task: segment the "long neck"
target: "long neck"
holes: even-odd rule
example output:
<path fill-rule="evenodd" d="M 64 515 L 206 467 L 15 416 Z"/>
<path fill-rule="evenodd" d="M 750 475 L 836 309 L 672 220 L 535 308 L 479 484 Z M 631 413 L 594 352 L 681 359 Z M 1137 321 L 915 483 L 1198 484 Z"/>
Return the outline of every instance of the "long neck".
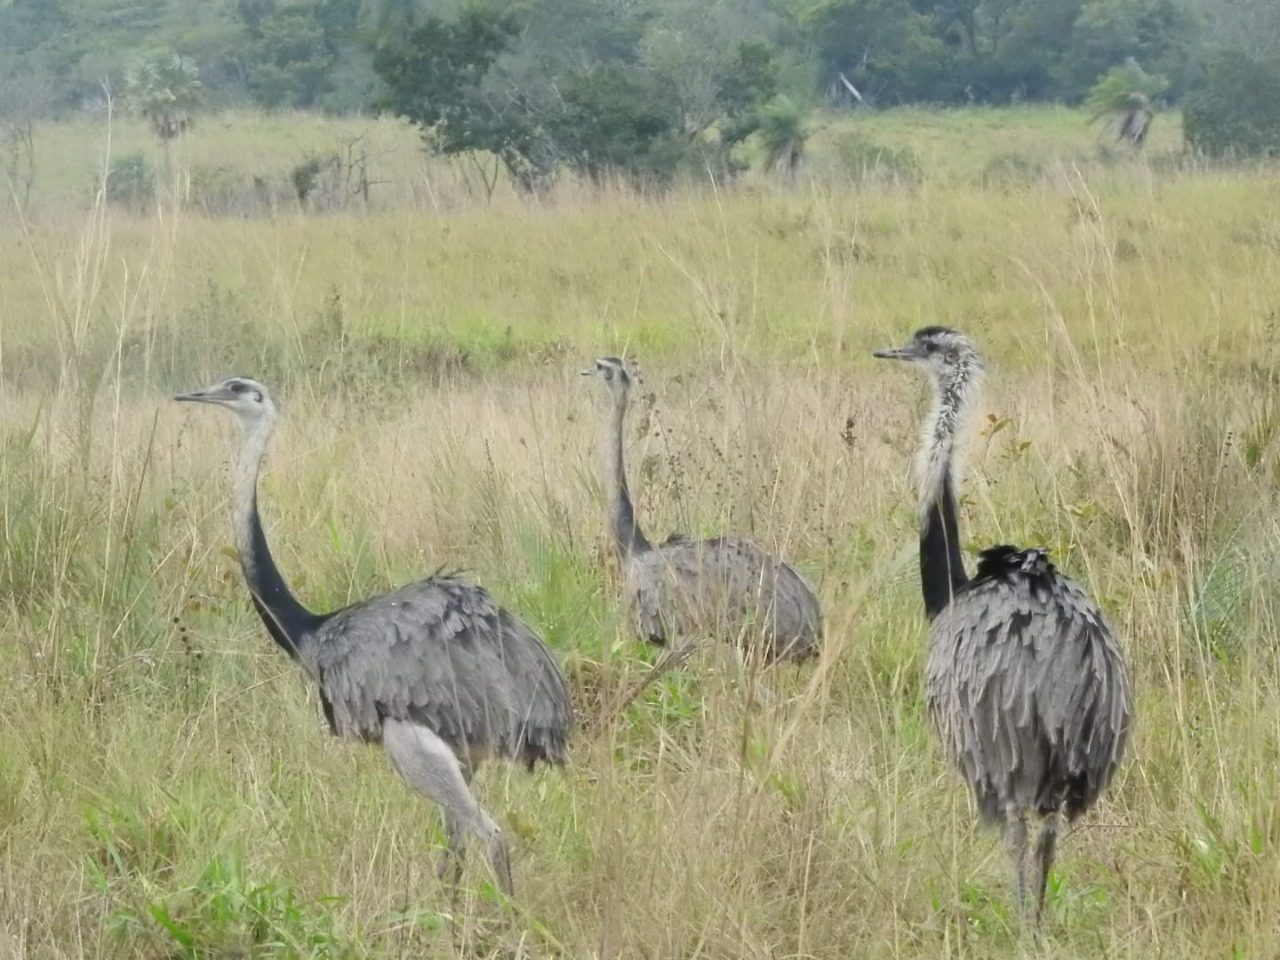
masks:
<path fill-rule="evenodd" d="M 626 477 L 624 455 L 624 422 L 627 404 L 626 391 L 620 390 L 615 396 L 611 415 L 608 475 L 611 488 L 613 534 L 616 548 L 622 557 L 650 549 L 650 545 L 639 527 L 630 496 Z"/>
<path fill-rule="evenodd" d="M 242 570 L 257 610 L 272 638 L 294 659 L 298 659 L 308 631 L 318 625 L 321 619 L 301 605 L 292 594 L 283 579 L 268 548 L 257 508 L 257 479 L 273 423 L 265 418 L 247 430 L 234 482 L 233 501 L 235 535 Z"/>
<path fill-rule="evenodd" d="M 937 385 L 934 406 L 925 425 L 919 470 L 920 492 L 920 562 L 923 597 L 927 616 L 931 622 L 949 604 L 955 594 L 967 581 L 959 540 L 956 488 L 958 484 L 956 441 L 957 430 L 965 407 L 964 381 L 958 379 Z"/>

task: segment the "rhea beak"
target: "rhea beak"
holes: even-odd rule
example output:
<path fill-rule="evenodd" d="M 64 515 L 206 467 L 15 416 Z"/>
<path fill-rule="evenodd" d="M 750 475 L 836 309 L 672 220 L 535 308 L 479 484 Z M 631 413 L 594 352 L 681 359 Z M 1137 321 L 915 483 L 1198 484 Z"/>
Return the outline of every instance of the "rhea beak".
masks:
<path fill-rule="evenodd" d="M 211 387 L 173 396 L 173 400 L 180 402 L 198 402 L 215 403 L 226 399 L 226 397 L 219 387 Z"/>
<path fill-rule="evenodd" d="M 885 359 L 891 359 L 907 361 L 914 361 L 918 359 L 918 355 L 913 344 L 895 348 L 887 348 L 873 351 L 872 356 L 876 358 Z"/>

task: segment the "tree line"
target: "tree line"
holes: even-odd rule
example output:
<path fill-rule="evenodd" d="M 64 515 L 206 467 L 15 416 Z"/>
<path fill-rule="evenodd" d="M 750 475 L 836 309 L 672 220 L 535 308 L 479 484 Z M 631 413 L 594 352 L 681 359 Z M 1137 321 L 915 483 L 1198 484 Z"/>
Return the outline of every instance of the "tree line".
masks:
<path fill-rule="evenodd" d="M 1200 106 L 1204 131 L 1245 97 L 1265 113 L 1273 78 L 1280 76 L 1280 4 L 1274 0 L 0 0 L 0 120 L 21 113 L 44 115 L 94 104 L 147 71 L 196 78 L 204 107 L 255 104 L 262 107 L 395 112 L 418 123 L 435 149 L 470 155 L 481 149 L 517 183 L 534 190 L 553 171 L 569 165 L 590 178 L 619 171 L 638 178 L 664 176 L 688 163 L 732 171 L 735 145 L 759 131 L 769 157 L 784 166 L 793 162 L 803 108 L 815 104 L 1005 104 L 1023 101 L 1084 102 L 1100 91 Z M 1236 118 L 1225 124 L 1232 137 L 1259 140 L 1257 122 Z M 1280 138 L 1263 132 L 1264 148 L 1280 148 Z M 1206 100 L 1213 83 L 1236 83 L 1237 91 L 1219 89 Z"/>

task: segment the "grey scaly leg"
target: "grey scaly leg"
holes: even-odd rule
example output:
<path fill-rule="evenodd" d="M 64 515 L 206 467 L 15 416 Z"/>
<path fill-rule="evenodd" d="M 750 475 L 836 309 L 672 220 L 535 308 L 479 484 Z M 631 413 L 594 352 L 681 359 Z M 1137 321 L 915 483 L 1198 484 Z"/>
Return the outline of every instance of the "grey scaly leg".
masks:
<path fill-rule="evenodd" d="M 1037 885 L 1036 922 L 1039 923 L 1043 909 L 1048 877 L 1055 857 L 1057 837 L 1061 820 L 1059 811 L 1055 811 L 1045 817 L 1035 851 L 1037 874 L 1036 879 Z"/>
<path fill-rule="evenodd" d="M 446 838 L 446 844 L 440 856 L 437 867 L 437 877 L 443 883 L 457 887 L 461 882 L 464 864 L 466 841 L 466 831 L 464 822 L 450 807 L 442 807 Z M 467 764 L 460 761 L 459 766 L 463 781 L 469 789 L 472 777 L 472 768 Z"/>
<path fill-rule="evenodd" d="M 440 869 L 447 872 L 452 864 L 456 877 L 461 868 L 461 842 L 467 832 L 473 833 L 484 842 L 500 888 L 504 894 L 511 897 L 513 890 L 507 846 L 501 830 L 476 801 L 469 788 L 463 764 L 445 742 L 425 727 L 410 722 L 387 719 L 383 726 L 383 744 L 395 769 L 410 786 L 438 803 L 443 811 L 450 850 Z"/>
<path fill-rule="evenodd" d="M 1028 830 L 1024 812 L 1019 810 L 1010 810 L 1007 814 L 1005 836 L 1014 870 L 1016 895 L 1019 911 L 1025 915 L 1028 895 L 1027 869 Z"/>

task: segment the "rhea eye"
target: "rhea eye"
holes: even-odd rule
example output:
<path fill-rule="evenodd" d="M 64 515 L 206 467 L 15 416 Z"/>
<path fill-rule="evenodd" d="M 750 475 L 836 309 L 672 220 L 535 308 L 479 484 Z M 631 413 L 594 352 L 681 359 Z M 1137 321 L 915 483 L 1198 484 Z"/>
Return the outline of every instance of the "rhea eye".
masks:
<path fill-rule="evenodd" d="M 229 388 L 232 393 L 239 394 L 245 393 L 247 389 L 247 385 L 242 382 L 235 381 L 230 384 Z"/>
<path fill-rule="evenodd" d="M 612 380 L 614 374 L 612 369 L 608 367 L 603 367 L 602 369 L 604 378 L 607 380 Z"/>

